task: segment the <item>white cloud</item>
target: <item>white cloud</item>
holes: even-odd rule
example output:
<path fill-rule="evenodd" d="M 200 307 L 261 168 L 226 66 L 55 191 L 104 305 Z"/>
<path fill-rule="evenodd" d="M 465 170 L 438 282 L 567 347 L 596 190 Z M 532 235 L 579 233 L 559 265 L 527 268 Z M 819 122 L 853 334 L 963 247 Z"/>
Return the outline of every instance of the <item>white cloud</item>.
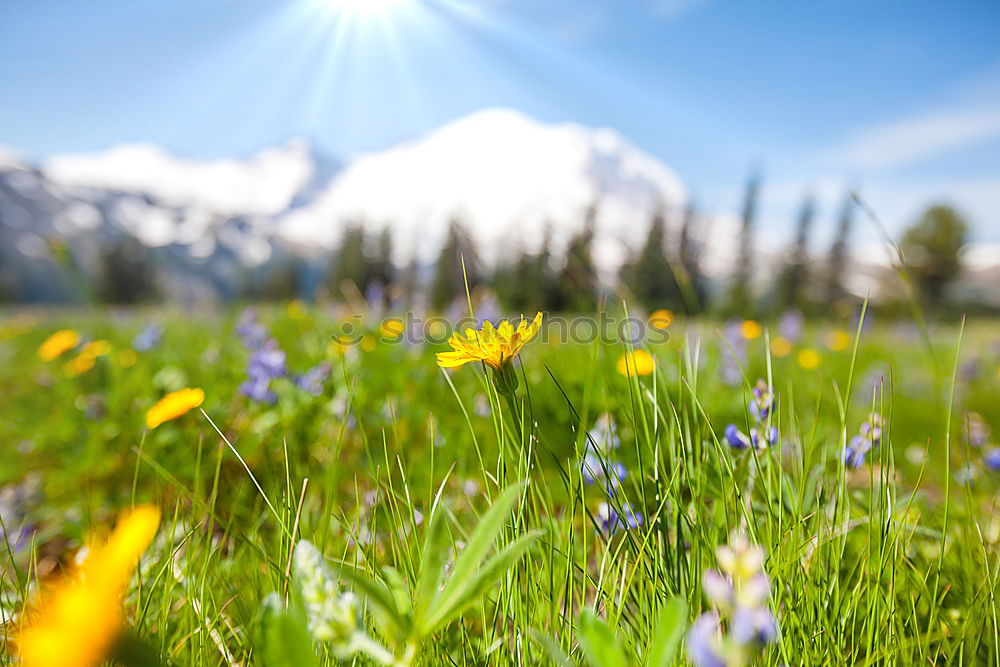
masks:
<path fill-rule="evenodd" d="M 956 108 L 924 113 L 890 122 L 859 129 L 851 133 L 843 144 L 827 152 L 826 156 L 836 162 L 852 168 L 883 168 L 901 166 L 933 158 L 951 151 L 1000 138 L 1000 104 L 976 108 Z"/>

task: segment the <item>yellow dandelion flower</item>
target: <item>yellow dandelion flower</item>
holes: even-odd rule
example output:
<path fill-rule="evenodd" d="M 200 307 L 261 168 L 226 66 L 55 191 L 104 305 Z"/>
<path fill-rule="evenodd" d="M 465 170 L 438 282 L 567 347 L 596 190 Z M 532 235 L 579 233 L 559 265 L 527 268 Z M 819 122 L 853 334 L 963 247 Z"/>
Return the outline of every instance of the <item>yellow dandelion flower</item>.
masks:
<path fill-rule="evenodd" d="M 405 331 L 405 324 L 402 319 L 396 318 L 388 318 L 382 322 L 380 329 L 380 333 L 383 338 L 393 340 L 398 339 Z"/>
<path fill-rule="evenodd" d="M 83 374 L 92 369 L 96 362 L 96 357 L 80 354 L 64 364 L 64 372 L 70 377 L 75 377 Z"/>
<path fill-rule="evenodd" d="M 72 377 L 80 375 L 92 369 L 98 357 L 107 355 L 111 350 L 111 344 L 105 340 L 95 340 L 85 344 L 76 357 L 64 365 L 64 369 L 67 374 Z"/>
<path fill-rule="evenodd" d="M 850 335 L 846 331 L 840 330 L 836 330 L 828 333 L 825 338 L 825 341 L 828 348 L 834 351 L 843 351 L 850 345 L 851 339 Z"/>
<path fill-rule="evenodd" d="M 760 323 L 754 320 L 748 320 L 750 319 L 742 321 L 740 328 L 740 333 L 743 338 L 747 340 L 754 340 L 762 335 L 763 329 Z"/>
<path fill-rule="evenodd" d="M 56 332 L 51 335 L 42 343 L 38 349 L 38 357 L 44 361 L 51 361 L 57 358 L 69 350 L 77 346 L 79 342 L 79 335 L 75 330 L 65 329 Z"/>
<path fill-rule="evenodd" d="M 628 377 L 649 375 L 655 370 L 655 363 L 651 354 L 645 350 L 636 350 L 621 356 L 616 364 L 616 368 L 619 373 Z"/>
<path fill-rule="evenodd" d="M 201 405 L 205 397 L 204 391 L 199 388 L 185 388 L 166 395 L 147 411 L 145 419 L 148 428 L 153 429 L 165 422 L 175 419 L 185 414 L 192 409 Z"/>
<path fill-rule="evenodd" d="M 672 311 L 665 309 L 657 309 L 649 317 L 649 325 L 658 329 L 668 329 L 674 320 L 674 315 Z"/>
<path fill-rule="evenodd" d="M 792 345 L 790 341 L 783 337 L 779 337 L 771 340 L 771 352 L 773 356 L 780 357 L 787 357 L 792 351 Z"/>
<path fill-rule="evenodd" d="M 129 368 L 135 365 L 138 359 L 138 355 L 134 349 L 129 348 L 120 351 L 117 356 L 117 360 L 120 366 L 124 368 Z"/>
<path fill-rule="evenodd" d="M 24 667 L 94 667 L 105 660 L 122 627 L 122 598 L 139 559 L 154 536 L 160 521 L 160 510 L 151 506 L 141 506 L 123 516 L 107 542 L 93 547 L 80 567 L 68 578 L 42 590 L 39 599 L 26 615 L 26 619 L 14 641 L 15 649 Z"/>
<path fill-rule="evenodd" d="M 497 328 L 489 321 L 484 322 L 480 331 L 468 327 L 463 335 L 455 331 L 448 341 L 453 350 L 436 354 L 438 366 L 449 368 L 457 367 L 469 362 L 482 361 L 497 371 L 506 365 L 519 353 L 522 348 L 536 336 L 541 327 L 542 313 L 538 312 L 530 323 L 522 317 L 516 328 L 507 320 L 502 320 Z"/>
<path fill-rule="evenodd" d="M 797 363 L 803 368 L 807 370 L 811 370 L 816 368 L 820 365 L 821 357 L 817 351 L 811 348 L 807 348 L 800 351 L 797 356 Z"/>
<path fill-rule="evenodd" d="M 376 347 L 376 341 L 375 337 L 369 334 L 365 334 L 362 338 L 359 345 L 360 349 L 365 352 L 369 352 L 373 351 Z"/>

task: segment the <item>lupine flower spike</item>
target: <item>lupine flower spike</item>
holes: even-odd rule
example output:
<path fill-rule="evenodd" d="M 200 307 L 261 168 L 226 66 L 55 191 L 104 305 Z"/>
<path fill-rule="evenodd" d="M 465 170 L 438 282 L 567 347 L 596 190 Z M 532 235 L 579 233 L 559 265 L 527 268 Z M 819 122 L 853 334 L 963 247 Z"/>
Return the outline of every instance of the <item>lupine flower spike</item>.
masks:
<path fill-rule="evenodd" d="M 726 428 L 724 433 L 726 442 L 734 449 L 739 450 L 753 449 L 760 450 L 777 444 L 779 437 L 778 429 L 771 424 L 771 420 L 775 401 L 773 390 L 763 379 L 757 381 L 753 391 L 753 397 L 748 406 L 748 411 L 756 426 L 750 429 L 749 435 L 744 433 L 734 424 L 729 424 Z"/>
<path fill-rule="evenodd" d="M 852 468 L 859 468 L 864 464 L 866 454 L 880 443 L 882 432 L 882 417 L 877 413 L 872 413 L 867 421 L 862 424 L 859 430 L 859 434 L 852 437 L 849 443 L 845 448 L 843 454 L 843 460 L 846 466 Z"/>
<path fill-rule="evenodd" d="M 703 590 L 716 609 L 702 613 L 689 630 L 687 645 L 688 654 L 692 662 L 699 667 L 735 667 L 747 664 L 757 651 L 776 640 L 778 635 L 777 622 L 767 603 L 770 592 L 770 582 L 763 570 L 765 555 L 762 548 L 751 544 L 741 533 L 733 533 L 727 546 L 717 548 L 718 570 L 709 569 L 703 575 Z"/>

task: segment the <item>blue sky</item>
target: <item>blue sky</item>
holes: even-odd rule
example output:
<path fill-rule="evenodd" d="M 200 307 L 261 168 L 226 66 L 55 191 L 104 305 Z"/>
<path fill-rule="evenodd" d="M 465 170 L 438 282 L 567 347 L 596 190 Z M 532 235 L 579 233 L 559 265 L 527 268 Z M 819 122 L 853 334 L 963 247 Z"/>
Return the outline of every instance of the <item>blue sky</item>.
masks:
<path fill-rule="evenodd" d="M 932 199 L 947 198 L 967 210 L 980 240 L 1000 239 L 1000 2 L 900 0 L 811 0 L 807 2 L 756 2 L 709 0 L 400 0 L 382 12 L 344 14 L 332 0 L 111 0 L 88 2 L 35 0 L 3 3 L 0 12 L 0 141 L 38 159 L 56 152 L 100 150 L 119 143 L 150 141 L 189 157 L 241 156 L 299 135 L 311 138 L 323 152 L 341 158 L 383 148 L 490 105 L 516 108 L 539 119 L 612 127 L 674 168 L 708 209 L 737 211 L 743 181 L 752 164 L 764 169 L 765 224 L 782 234 L 806 191 L 819 196 L 822 215 L 832 217 L 846 183 L 859 186 L 894 228 Z"/>

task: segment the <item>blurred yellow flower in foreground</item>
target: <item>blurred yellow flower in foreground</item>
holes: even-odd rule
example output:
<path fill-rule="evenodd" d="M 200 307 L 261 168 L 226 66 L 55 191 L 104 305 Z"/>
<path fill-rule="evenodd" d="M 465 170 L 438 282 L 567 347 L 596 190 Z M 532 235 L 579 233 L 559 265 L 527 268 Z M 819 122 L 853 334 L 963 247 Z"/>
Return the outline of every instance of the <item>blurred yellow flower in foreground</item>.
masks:
<path fill-rule="evenodd" d="M 129 368 L 135 365 L 138 359 L 138 355 L 134 349 L 129 348 L 120 351 L 117 356 L 118 364 L 124 368 Z"/>
<path fill-rule="evenodd" d="M 383 338 L 392 339 L 398 339 L 405 331 L 405 323 L 401 319 L 393 317 L 383 321 L 380 327 L 380 333 Z"/>
<path fill-rule="evenodd" d="M 779 357 L 786 357 L 792 352 L 792 345 L 790 341 L 783 337 L 779 337 L 771 340 L 771 351 L 774 356 Z"/>
<path fill-rule="evenodd" d="M 743 338 L 747 340 L 753 340 L 759 337 L 762 333 L 763 329 L 760 323 L 754 320 L 744 320 L 740 327 L 740 333 Z"/>
<path fill-rule="evenodd" d="M 97 340 L 85 344 L 76 357 L 65 364 L 64 369 L 68 376 L 74 377 L 91 370 L 94 366 L 97 358 L 108 354 L 111 350 L 111 344 L 105 340 Z"/>
<path fill-rule="evenodd" d="M 820 355 L 813 349 L 807 348 L 800 351 L 797 356 L 797 361 L 800 366 L 805 369 L 810 370 L 817 368 L 820 365 L 821 359 Z"/>
<path fill-rule="evenodd" d="M 650 326 L 659 329 L 664 329 L 669 328 L 673 321 L 674 315 L 670 310 L 664 309 L 659 309 L 650 314 L 649 321 Z"/>
<path fill-rule="evenodd" d="M 620 357 L 616 365 L 617 371 L 621 374 L 630 377 L 638 375 L 649 375 L 655 370 L 655 364 L 652 356 L 647 350 L 637 350 L 625 354 Z"/>
<path fill-rule="evenodd" d="M 65 329 L 56 332 L 51 335 L 42 343 L 38 349 L 38 354 L 39 358 L 45 361 L 52 361 L 77 345 L 79 341 L 79 335 L 75 330 Z"/>
<path fill-rule="evenodd" d="M 453 351 L 437 353 L 437 364 L 445 368 L 457 367 L 469 362 L 482 361 L 497 371 L 507 364 L 519 353 L 522 348 L 536 336 L 541 327 L 542 313 L 538 312 L 530 323 L 522 317 L 516 328 L 507 320 L 503 320 L 497 328 L 489 320 L 485 321 L 479 331 L 467 327 L 464 336 L 455 331 L 448 341 Z"/>
<path fill-rule="evenodd" d="M 152 429 L 167 421 L 175 419 L 185 414 L 192 409 L 201 405 L 205 397 L 204 391 L 199 388 L 185 388 L 166 395 L 147 411 L 145 419 L 147 428 Z"/>
<path fill-rule="evenodd" d="M 844 351 L 850 344 L 851 340 L 850 336 L 846 331 L 840 330 L 830 331 L 826 336 L 826 344 L 828 348 L 834 351 Z"/>
<path fill-rule="evenodd" d="M 43 589 L 37 603 L 27 612 L 24 623 L 13 642 L 23 667 L 93 667 L 105 660 L 122 627 L 122 598 L 139 558 L 152 540 L 160 521 L 160 509 L 150 506 L 140 506 L 122 517 L 107 542 L 92 548 L 79 568 L 67 579 Z"/>

